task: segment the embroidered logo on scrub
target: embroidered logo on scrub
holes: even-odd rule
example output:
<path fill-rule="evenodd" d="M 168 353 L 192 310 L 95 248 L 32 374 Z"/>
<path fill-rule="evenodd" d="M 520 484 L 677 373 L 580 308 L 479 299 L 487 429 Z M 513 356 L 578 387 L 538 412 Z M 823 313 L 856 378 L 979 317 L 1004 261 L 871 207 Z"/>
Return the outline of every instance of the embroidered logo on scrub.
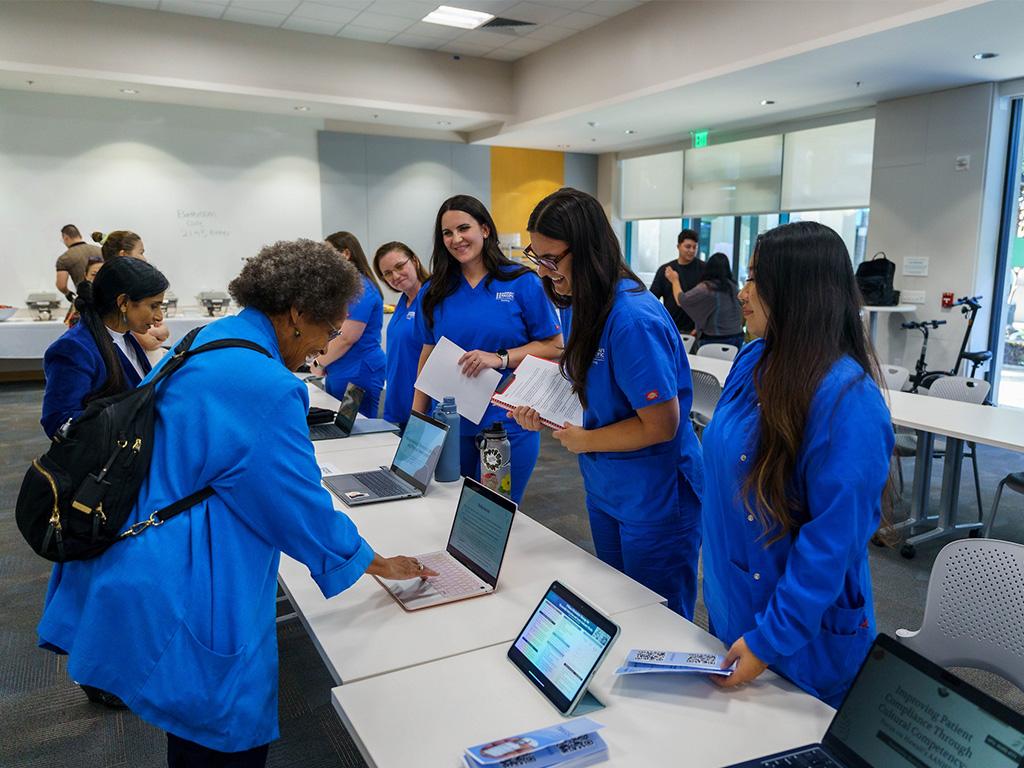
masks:
<path fill-rule="evenodd" d="M 406 320 L 414 320 L 416 315 L 416 314 L 415 310 L 412 310 L 408 311 L 406 316 Z"/>
<path fill-rule="evenodd" d="M 515 291 L 500 291 L 495 294 L 495 300 L 502 302 L 507 303 L 514 301 L 515 297 Z"/>
<path fill-rule="evenodd" d="M 645 397 L 648 402 L 656 400 L 658 397 L 658 393 L 656 390 L 647 393 Z"/>
<path fill-rule="evenodd" d="M 605 361 L 605 348 L 599 348 L 596 352 L 593 360 L 593 364 L 601 363 Z"/>

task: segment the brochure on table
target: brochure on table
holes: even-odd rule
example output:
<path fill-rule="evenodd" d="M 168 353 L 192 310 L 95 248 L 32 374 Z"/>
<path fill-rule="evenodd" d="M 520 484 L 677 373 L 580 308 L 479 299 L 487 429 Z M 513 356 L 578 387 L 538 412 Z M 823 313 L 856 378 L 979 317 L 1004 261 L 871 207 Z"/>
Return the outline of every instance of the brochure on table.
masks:
<path fill-rule="evenodd" d="M 533 768 L 545 768 L 557 766 L 561 768 L 579 768 L 607 759 L 607 745 L 596 732 L 604 726 L 586 717 L 582 717 L 558 725 L 496 740 L 468 748 L 463 756 L 463 762 L 466 768 L 508 768 L 526 766 Z"/>
<path fill-rule="evenodd" d="M 614 672 L 618 675 L 652 673 L 693 673 L 729 676 L 736 667 L 736 661 L 729 668 L 722 668 L 725 659 L 724 655 L 705 652 L 680 652 L 634 649 L 626 656 L 622 665 Z"/>

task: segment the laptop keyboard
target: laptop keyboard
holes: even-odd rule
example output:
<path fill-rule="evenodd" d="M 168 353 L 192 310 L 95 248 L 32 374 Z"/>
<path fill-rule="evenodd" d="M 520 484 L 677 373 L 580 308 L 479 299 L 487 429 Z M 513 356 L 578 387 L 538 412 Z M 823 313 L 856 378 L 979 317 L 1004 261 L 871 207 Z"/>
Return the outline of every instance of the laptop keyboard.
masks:
<path fill-rule="evenodd" d="M 361 473 L 354 473 L 353 476 L 371 490 L 379 497 L 405 495 L 409 493 L 409 489 L 395 480 L 390 473 L 378 470 L 376 471 Z"/>
<path fill-rule="evenodd" d="M 436 553 L 417 558 L 423 565 L 438 572 L 438 577 L 428 577 L 427 581 L 440 593 L 446 597 L 456 596 L 483 590 L 480 580 L 454 561 L 444 553 Z"/>
<path fill-rule="evenodd" d="M 765 768 L 842 768 L 842 766 L 831 758 L 821 748 L 815 747 L 805 751 L 780 757 L 773 758 L 761 761 L 759 765 Z"/>
<path fill-rule="evenodd" d="M 311 426 L 309 429 L 310 438 L 326 438 L 341 437 L 342 435 L 339 428 L 332 423 L 330 424 L 320 424 Z"/>

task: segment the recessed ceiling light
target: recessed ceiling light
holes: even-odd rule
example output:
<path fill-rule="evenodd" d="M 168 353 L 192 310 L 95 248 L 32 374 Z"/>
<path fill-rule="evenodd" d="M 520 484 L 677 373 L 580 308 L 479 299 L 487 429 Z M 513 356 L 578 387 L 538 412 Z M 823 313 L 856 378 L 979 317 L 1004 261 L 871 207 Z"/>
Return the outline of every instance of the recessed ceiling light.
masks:
<path fill-rule="evenodd" d="M 981 52 L 973 55 L 973 58 L 977 60 L 983 60 L 990 59 L 998 57 L 999 53 L 989 52 Z"/>
<path fill-rule="evenodd" d="M 310 111 L 310 108 L 306 106 L 297 106 L 293 108 L 297 111 L 305 112 Z"/>
<path fill-rule="evenodd" d="M 136 94 L 139 92 L 135 89 L 129 88 L 123 88 L 125 89 L 120 89 L 122 93 L 129 94 Z"/>
<path fill-rule="evenodd" d="M 435 10 L 423 18 L 424 22 L 466 29 L 475 29 L 494 18 L 492 14 L 441 5 Z"/>
<path fill-rule="evenodd" d="M 625 134 L 630 135 L 632 135 L 636 133 L 636 131 L 632 129 L 627 129 L 626 131 L 625 129 Z"/>
<path fill-rule="evenodd" d="M 557 147 L 560 148 L 570 148 L 570 145 L 566 144 L 558 144 Z"/>
<path fill-rule="evenodd" d="M 437 125 L 440 126 L 447 126 L 451 125 L 451 121 L 437 121 Z"/>
<path fill-rule="evenodd" d="M 777 103 L 773 100 L 764 99 L 759 103 L 763 106 L 775 105 L 773 104 Z"/>

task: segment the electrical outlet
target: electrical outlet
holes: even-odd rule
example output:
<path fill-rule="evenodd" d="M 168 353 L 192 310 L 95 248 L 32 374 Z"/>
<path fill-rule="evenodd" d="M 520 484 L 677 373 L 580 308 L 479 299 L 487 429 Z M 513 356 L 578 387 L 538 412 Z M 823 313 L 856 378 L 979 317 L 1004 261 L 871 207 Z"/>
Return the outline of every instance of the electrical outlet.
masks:
<path fill-rule="evenodd" d="M 926 303 L 926 291 L 911 290 L 913 291 L 903 290 L 900 295 L 900 302 L 918 305 L 922 305 Z"/>

